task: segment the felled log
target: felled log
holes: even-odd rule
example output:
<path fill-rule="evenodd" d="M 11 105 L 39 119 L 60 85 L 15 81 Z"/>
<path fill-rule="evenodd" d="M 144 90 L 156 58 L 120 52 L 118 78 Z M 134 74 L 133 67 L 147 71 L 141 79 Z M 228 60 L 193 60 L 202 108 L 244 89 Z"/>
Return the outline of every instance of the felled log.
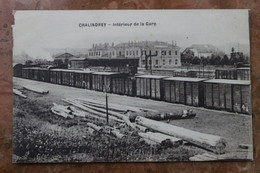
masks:
<path fill-rule="evenodd" d="M 195 156 L 189 158 L 190 161 L 211 161 L 218 160 L 220 159 L 216 156 L 208 153 L 204 153 L 204 154 L 195 155 Z"/>
<path fill-rule="evenodd" d="M 139 136 L 145 139 L 149 139 L 147 140 L 152 141 L 157 144 L 161 144 L 162 141 L 164 141 L 160 139 L 146 133 L 143 133 L 142 132 L 138 133 Z"/>
<path fill-rule="evenodd" d="M 104 108 L 99 108 L 94 106 L 88 105 L 83 103 L 84 106 L 90 108 L 90 109 L 105 113 L 106 113 L 106 109 Z M 108 109 L 108 114 L 113 115 L 117 117 L 122 119 L 125 115 L 109 110 Z"/>
<path fill-rule="evenodd" d="M 148 132 L 150 130 L 148 128 L 135 123 L 131 123 L 136 127 L 134 128 L 138 131 L 144 132 Z"/>
<path fill-rule="evenodd" d="M 178 138 L 171 136 L 160 133 L 147 132 L 148 135 L 151 135 L 156 137 L 157 138 L 161 139 L 162 141 L 165 140 L 169 139 L 172 143 L 178 145 L 182 144 L 182 140 Z"/>
<path fill-rule="evenodd" d="M 142 138 L 145 142 L 146 143 L 149 145 L 156 145 L 160 143 L 158 143 L 146 138 Z"/>
<path fill-rule="evenodd" d="M 90 113 L 95 114 L 101 117 L 106 118 L 106 115 L 103 113 L 101 113 L 99 112 L 86 107 L 87 106 L 82 105 L 81 103 L 66 99 L 64 99 L 64 101 L 73 105 L 81 109 Z M 111 116 L 110 115 L 109 119 L 119 122 L 123 122 L 123 121 L 115 117 Z"/>
<path fill-rule="evenodd" d="M 42 94 L 46 94 L 50 92 L 47 90 L 46 90 L 32 86 L 26 85 L 22 87 L 24 88 L 31 91 Z"/>
<path fill-rule="evenodd" d="M 125 137 L 127 137 L 118 130 L 116 129 L 111 129 L 111 134 L 112 134 L 118 138 L 121 139 Z"/>
<path fill-rule="evenodd" d="M 27 96 L 23 94 L 22 93 L 22 92 L 16 89 L 13 89 L 13 93 L 23 98 L 27 98 Z"/>
<path fill-rule="evenodd" d="M 138 135 L 144 138 L 146 138 L 160 144 L 164 141 L 168 140 L 173 144 L 176 146 L 176 145 L 180 145 L 182 140 L 177 138 L 168 136 L 169 135 L 165 135 L 158 133 L 149 132 L 145 133 L 138 133 Z"/>
<path fill-rule="evenodd" d="M 219 136 L 208 134 L 198 132 L 180 127 L 157 121 L 138 116 L 136 119 L 136 123 L 144 126 L 159 132 L 182 139 L 186 141 L 206 149 L 212 151 L 216 153 L 224 153 L 227 143 L 225 139 Z"/>
<path fill-rule="evenodd" d="M 71 115 L 67 113 L 63 110 L 61 109 L 56 108 L 58 107 L 52 107 L 51 110 L 54 114 L 61 116 L 65 118 L 69 118 L 67 117 L 72 118 L 73 118 L 73 115 Z"/>
<path fill-rule="evenodd" d="M 96 125 L 92 123 L 87 123 L 86 125 L 99 132 L 103 131 L 102 130 L 102 127 Z"/>
<path fill-rule="evenodd" d="M 189 113 L 189 112 L 185 114 L 181 113 L 176 113 L 178 112 L 173 113 L 159 114 L 160 113 L 148 112 L 141 112 L 143 113 L 137 112 L 129 112 L 127 113 L 130 118 L 129 118 L 131 122 L 135 121 L 135 119 L 137 116 L 141 116 L 147 118 L 155 120 L 168 120 L 185 119 L 190 119 L 195 117 L 196 115 L 196 113 Z"/>

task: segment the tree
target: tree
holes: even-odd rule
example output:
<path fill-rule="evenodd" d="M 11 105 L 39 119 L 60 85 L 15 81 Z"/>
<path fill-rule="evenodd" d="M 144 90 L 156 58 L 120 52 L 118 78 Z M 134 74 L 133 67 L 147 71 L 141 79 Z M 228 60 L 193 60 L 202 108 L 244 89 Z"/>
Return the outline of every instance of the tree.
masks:
<path fill-rule="evenodd" d="M 230 65 L 230 62 L 227 55 L 223 55 L 225 56 L 221 59 L 220 65 L 221 63 L 222 67 L 225 65 Z"/>

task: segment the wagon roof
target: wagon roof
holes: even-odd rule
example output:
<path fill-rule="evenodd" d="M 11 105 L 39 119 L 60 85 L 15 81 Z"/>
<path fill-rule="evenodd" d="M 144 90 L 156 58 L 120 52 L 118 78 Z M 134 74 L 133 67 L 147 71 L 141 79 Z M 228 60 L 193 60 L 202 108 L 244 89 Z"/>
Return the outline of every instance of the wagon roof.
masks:
<path fill-rule="evenodd" d="M 153 75 L 141 75 L 139 76 L 135 76 L 138 78 L 154 78 L 157 79 L 166 78 L 169 76 L 165 76 Z"/>
<path fill-rule="evenodd" d="M 77 70 L 73 70 L 74 72 L 81 73 L 93 73 L 93 71 L 85 71 Z"/>
<path fill-rule="evenodd" d="M 250 85 L 250 81 L 248 80 L 235 80 L 221 79 L 210 79 L 212 80 L 203 81 L 206 83 L 218 83 L 227 84 L 231 84 L 246 85 Z"/>
<path fill-rule="evenodd" d="M 203 78 L 197 78 L 183 77 L 170 77 L 163 80 L 177 81 L 181 81 L 194 82 L 199 82 L 207 80 Z"/>
<path fill-rule="evenodd" d="M 250 67 L 240 67 L 238 68 L 236 69 L 238 70 L 250 70 Z"/>
<path fill-rule="evenodd" d="M 22 69 L 42 69 L 44 68 L 36 67 L 27 67 L 25 68 Z"/>
<path fill-rule="evenodd" d="M 92 74 L 103 75 L 110 75 L 119 74 L 121 73 L 113 72 L 95 72 Z"/>

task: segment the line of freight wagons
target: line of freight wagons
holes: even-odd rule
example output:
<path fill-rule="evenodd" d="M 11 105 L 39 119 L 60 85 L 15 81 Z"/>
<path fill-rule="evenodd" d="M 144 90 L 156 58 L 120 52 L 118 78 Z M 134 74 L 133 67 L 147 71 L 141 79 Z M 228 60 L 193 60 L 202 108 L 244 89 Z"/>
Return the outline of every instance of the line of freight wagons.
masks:
<path fill-rule="evenodd" d="M 249 80 L 239 80 L 217 79 L 190 78 L 186 77 L 173 77 L 154 75 L 142 75 L 131 77 L 125 74 L 114 72 L 102 72 L 82 71 L 76 70 L 56 69 L 26 68 L 22 68 L 21 73 L 23 74 L 14 73 L 15 76 L 18 77 L 57 84 L 105 92 L 151 99 L 194 106 L 240 113 L 248 114 L 252 114 L 251 105 L 251 88 Z"/>

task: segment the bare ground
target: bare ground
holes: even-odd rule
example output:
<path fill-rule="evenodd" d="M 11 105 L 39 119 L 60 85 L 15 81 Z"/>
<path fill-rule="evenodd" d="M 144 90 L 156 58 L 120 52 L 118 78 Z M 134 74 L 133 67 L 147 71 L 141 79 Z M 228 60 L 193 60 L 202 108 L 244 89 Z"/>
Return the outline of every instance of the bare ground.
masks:
<path fill-rule="evenodd" d="M 65 104 L 61 99 L 68 98 L 88 98 L 105 101 L 105 93 L 52 84 L 23 79 L 18 78 L 14 78 L 14 88 L 19 89 L 29 98 L 23 99 L 14 95 L 14 156 L 13 158 L 14 162 L 23 162 L 27 161 L 32 162 L 70 162 L 115 161 L 119 162 L 132 161 L 188 161 L 188 158 L 196 154 L 202 153 L 205 151 L 194 146 L 182 146 L 175 148 L 162 148 L 161 146 L 151 147 L 143 142 L 135 135 L 128 135 L 125 141 L 116 140 L 115 138 L 101 134 L 89 134 L 85 125 L 86 122 L 79 118 L 68 120 L 53 115 L 50 111 L 53 102 Z M 172 120 L 170 123 L 178 126 L 205 133 L 217 135 L 224 137 L 228 143 L 227 152 L 232 154 L 228 157 L 246 159 L 246 154 L 236 154 L 238 144 L 243 143 L 252 144 L 251 123 L 251 117 L 246 115 L 217 111 L 208 110 L 203 108 L 198 108 L 139 98 L 135 97 L 121 96 L 113 94 L 108 94 L 110 103 L 142 107 L 158 110 L 161 112 L 180 112 L 184 109 L 193 109 L 198 114 L 194 119 L 176 120 Z M 29 84 L 51 91 L 46 95 L 41 95 L 22 89 L 21 85 Z"/>

